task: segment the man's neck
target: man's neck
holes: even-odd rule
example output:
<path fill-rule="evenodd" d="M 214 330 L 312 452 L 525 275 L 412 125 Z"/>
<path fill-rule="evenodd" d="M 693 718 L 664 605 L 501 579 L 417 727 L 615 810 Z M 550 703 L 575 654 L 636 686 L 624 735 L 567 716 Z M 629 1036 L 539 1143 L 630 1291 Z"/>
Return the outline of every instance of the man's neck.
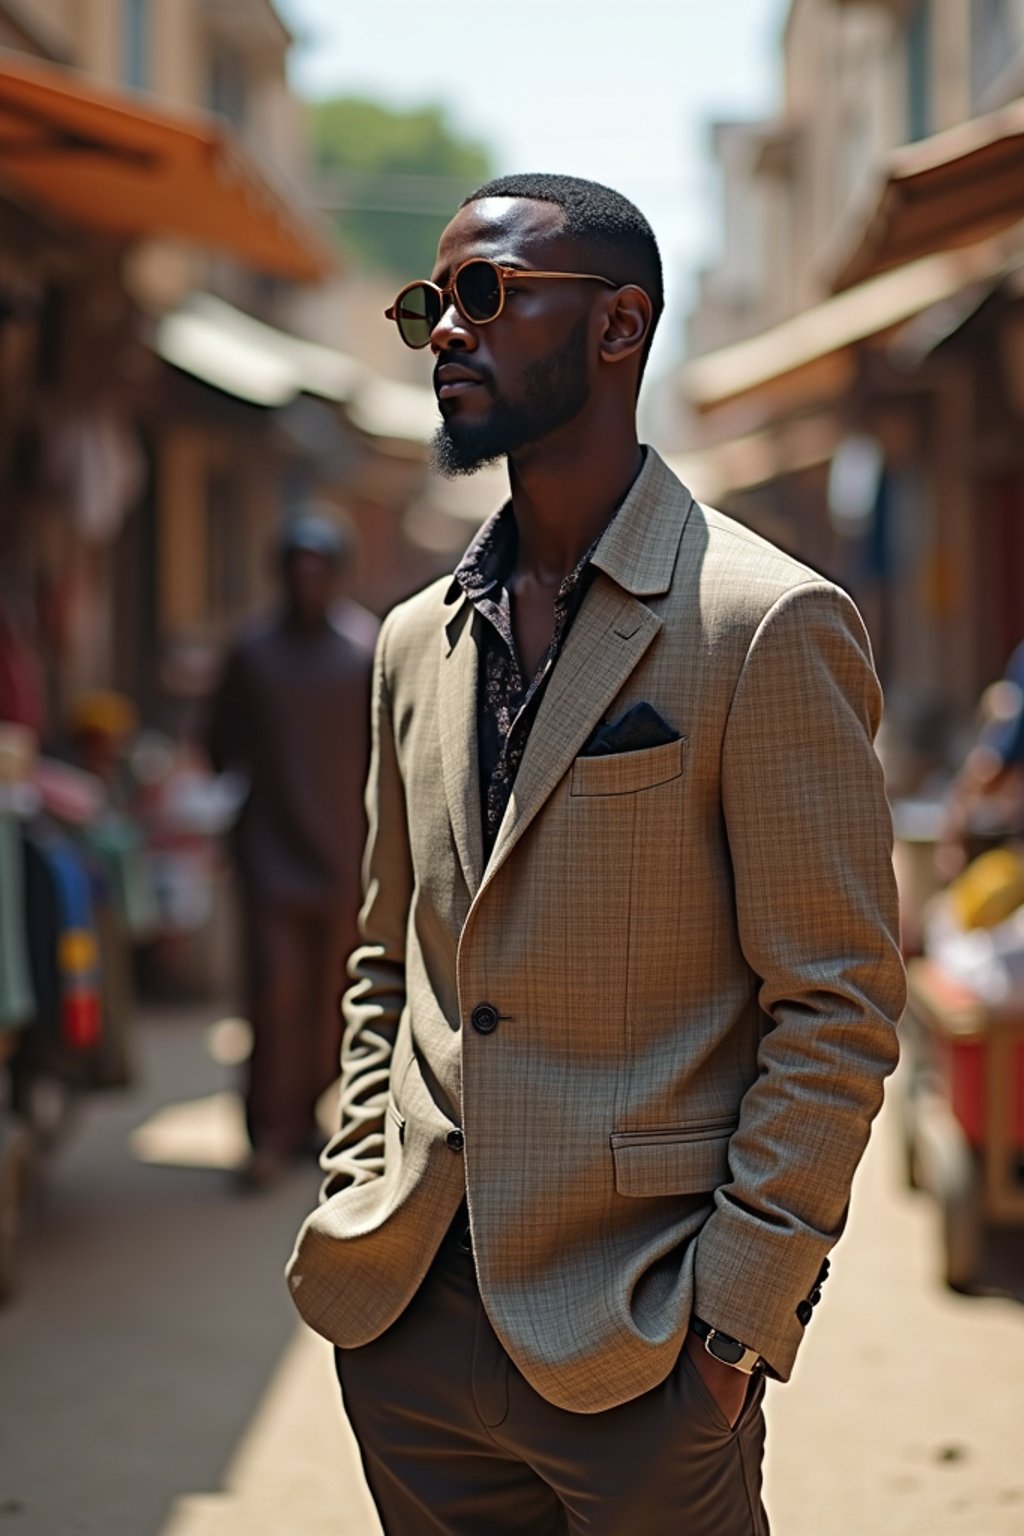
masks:
<path fill-rule="evenodd" d="M 512 500 L 518 533 L 517 575 L 528 574 L 545 585 L 559 586 L 598 537 L 640 473 L 644 455 L 633 432 L 616 441 L 604 440 L 596 451 L 583 453 L 576 444 L 546 444 L 508 461 Z"/>

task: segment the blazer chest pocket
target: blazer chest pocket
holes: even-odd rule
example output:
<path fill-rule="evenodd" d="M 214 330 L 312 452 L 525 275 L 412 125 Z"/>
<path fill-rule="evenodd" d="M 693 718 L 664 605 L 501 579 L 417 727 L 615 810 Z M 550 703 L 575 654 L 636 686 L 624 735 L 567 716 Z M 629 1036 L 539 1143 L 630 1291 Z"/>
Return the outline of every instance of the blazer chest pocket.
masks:
<path fill-rule="evenodd" d="M 613 1132 L 610 1137 L 616 1190 L 621 1195 L 645 1197 L 711 1192 L 729 1180 L 728 1147 L 735 1124 L 703 1130 L 682 1128 L 648 1132 Z"/>
<path fill-rule="evenodd" d="M 668 782 L 680 776 L 683 769 L 685 737 L 655 747 L 607 755 L 577 757 L 573 762 L 570 787 L 571 796 L 599 796 L 629 794 Z"/>

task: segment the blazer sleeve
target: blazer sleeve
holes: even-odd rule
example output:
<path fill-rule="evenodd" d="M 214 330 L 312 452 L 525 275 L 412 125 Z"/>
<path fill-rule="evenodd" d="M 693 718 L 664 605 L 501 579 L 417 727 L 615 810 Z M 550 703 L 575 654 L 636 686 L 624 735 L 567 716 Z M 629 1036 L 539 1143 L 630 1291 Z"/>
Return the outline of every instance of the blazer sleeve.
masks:
<path fill-rule="evenodd" d="M 813 1292 L 823 1258 L 843 1230 L 853 1176 L 898 1053 L 895 1028 L 905 1001 L 892 851 L 891 819 L 873 739 L 881 714 L 881 697 L 863 624 L 851 600 L 828 583 L 809 581 L 780 597 L 763 619 L 748 650 L 730 709 L 722 756 L 722 794 L 742 951 L 757 978 L 765 1025 L 759 1052 L 759 1074 L 742 1101 L 739 1124 L 730 1144 L 730 1180 L 716 1192 L 716 1205 L 697 1242 L 694 1312 L 761 1353 L 776 1376 L 788 1378 L 804 1328 L 796 1307 Z"/>
<path fill-rule="evenodd" d="M 326 1176 L 321 1191 L 322 1201 L 342 1189 L 366 1183 L 383 1172 L 384 1125 L 394 1041 L 406 998 L 405 937 L 413 883 L 404 788 L 396 750 L 386 657 L 389 621 L 385 621 L 378 640 L 373 668 L 370 760 L 365 799 L 368 831 L 363 863 L 363 902 L 359 917 L 361 945 L 351 955 L 348 968 L 352 983 L 343 1000 L 345 1024 L 341 1061 L 340 1127 L 321 1155 L 320 1164 Z"/>

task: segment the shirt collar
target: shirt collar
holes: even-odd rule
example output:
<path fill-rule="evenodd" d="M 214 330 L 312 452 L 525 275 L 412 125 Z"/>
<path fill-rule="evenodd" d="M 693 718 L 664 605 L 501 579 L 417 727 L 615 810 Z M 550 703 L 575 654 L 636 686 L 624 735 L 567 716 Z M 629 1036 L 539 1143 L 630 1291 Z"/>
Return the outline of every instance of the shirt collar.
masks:
<path fill-rule="evenodd" d="M 652 447 L 645 446 L 643 467 L 626 496 L 581 564 L 592 563 L 636 596 L 658 595 L 668 590 L 681 536 L 694 500 Z M 486 521 L 467 548 L 444 597 L 451 604 L 462 594 L 474 600 L 508 578 L 514 565 L 518 536 L 510 500 Z"/>
<path fill-rule="evenodd" d="M 446 598 L 451 602 L 461 591 L 473 601 L 505 583 L 513 570 L 518 544 L 518 534 L 511 502 L 508 501 L 484 523 L 472 540 L 456 568 Z"/>

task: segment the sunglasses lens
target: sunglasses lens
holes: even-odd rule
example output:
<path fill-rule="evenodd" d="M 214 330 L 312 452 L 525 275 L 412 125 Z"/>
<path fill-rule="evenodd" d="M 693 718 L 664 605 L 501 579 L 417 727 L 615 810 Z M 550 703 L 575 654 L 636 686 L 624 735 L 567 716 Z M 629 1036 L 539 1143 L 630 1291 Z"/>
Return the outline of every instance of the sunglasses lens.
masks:
<path fill-rule="evenodd" d="M 459 305 L 468 319 L 479 323 L 493 320 L 500 310 L 502 293 L 500 276 L 496 268 L 487 260 L 468 261 L 459 271 L 456 280 L 456 289 Z"/>
<path fill-rule="evenodd" d="M 405 291 L 396 305 L 396 320 L 401 338 L 411 348 L 422 348 L 428 344 L 433 330 L 440 318 L 440 301 L 437 293 L 425 284 L 418 284 Z"/>

